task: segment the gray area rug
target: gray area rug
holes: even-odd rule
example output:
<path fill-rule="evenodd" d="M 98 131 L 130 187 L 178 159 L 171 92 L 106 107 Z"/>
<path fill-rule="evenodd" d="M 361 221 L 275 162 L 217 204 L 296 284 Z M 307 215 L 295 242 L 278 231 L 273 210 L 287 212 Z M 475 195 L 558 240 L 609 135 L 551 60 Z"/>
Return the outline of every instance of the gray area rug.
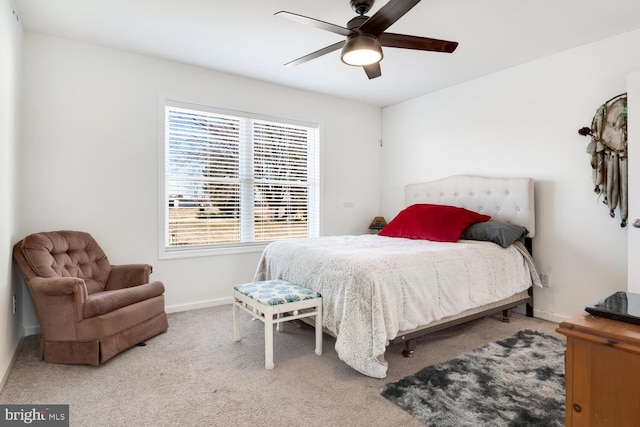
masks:
<path fill-rule="evenodd" d="M 415 374 L 385 385 L 381 390 L 381 394 L 404 409 L 430 427 L 459 426 L 539 426 L 543 427 L 564 426 L 565 390 L 564 365 L 564 340 L 530 330 L 521 330 L 510 338 L 486 345 L 460 357 L 425 368 Z"/>

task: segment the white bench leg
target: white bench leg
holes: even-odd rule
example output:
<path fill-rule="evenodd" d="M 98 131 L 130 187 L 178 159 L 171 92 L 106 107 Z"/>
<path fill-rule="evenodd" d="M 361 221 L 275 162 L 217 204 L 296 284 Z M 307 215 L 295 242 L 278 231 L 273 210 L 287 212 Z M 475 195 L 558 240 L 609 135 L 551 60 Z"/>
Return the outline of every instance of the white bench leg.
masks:
<path fill-rule="evenodd" d="M 273 354 L 273 315 L 265 313 L 264 323 L 265 329 L 265 369 L 274 369 Z"/>
<path fill-rule="evenodd" d="M 278 332 L 282 332 L 283 330 L 283 328 L 284 322 L 278 322 L 276 325 L 276 329 Z M 280 313 L 279 314 L 278 312 L 277 317 L 279 320 L 282 316 L 282 314 Z"/>
<path fill-rule="evenodd" d="M 316 346 L 315 353 L 318 355 L 322 355 L 322 348 L 323 326 L 322 319 L 322 302 L 320 302 L 317 309 L 317 313 L 315 317 L 315 326 Z"/>
<path fill-rule="evenodd" d="M 233 307 L 233 313 L 234 335 L 234 341 L 240 341 L 239 317 L 239 309 L 236 302 L 234 300 Z"/>

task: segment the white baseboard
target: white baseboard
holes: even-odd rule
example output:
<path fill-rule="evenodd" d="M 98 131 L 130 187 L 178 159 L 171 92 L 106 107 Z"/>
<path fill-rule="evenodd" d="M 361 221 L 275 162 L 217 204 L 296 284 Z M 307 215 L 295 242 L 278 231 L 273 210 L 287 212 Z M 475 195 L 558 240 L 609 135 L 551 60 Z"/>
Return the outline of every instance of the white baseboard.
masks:
<path fill-rule="evenodd" d="M 41 333 L 41 329 L 39 325 L 26 325 L 24 326 L 23 327 L 23 337 L 40 334 Z"/>
<path fill-rule="evenodd" d="M 170 305 L 165 307 L 165 311 L 168 313 L 174 313 L 223 305 L 232 304 L 233 300 L 233 297 L 226 297 L 201 301 L 190 303 Z M 560 323 L 570 318 L 571 316 L 560 315 L 534 309 L 534 317 L 558 323 Z M 23 337 L 40 334 L 41 330 L 39 325 L 30 325 L 28 326 L 23 326 Z M 525 314 L 523 309 L 521 314 Z M 521 312 L 517 308 L 516 311 Z"/>
<path fill-rule="evenodd" d="M 17 357 L 19 351 L 21 347 L 24 336 L 18 341 L 18 343 L 16 347 L 13 352 L 13 355 L 6 369 L 2 374 L 0 380 L 0 389 L 1 391 L 4 387 L 8 378 L 8 376 L 12 368 Z"/>
<path fill-rule="evenodd" d="M 568 316 L 536 310 L 534 309 L 534 317 L 550 321 L 556 323 L 561 323 L 566 320 L 573 316 Z"/>
<path fill-rule="evenodd" d="M 165 310 L 168 313 L 172 313 L 192 310 L 211 307 L 223 305 L 232 304 L 233 300 L 233 297 L 229 297 L 225 298 L 222 298 L 200 301 L 192 303 L 181 304 L 171 305 L 166 307 Z"/>

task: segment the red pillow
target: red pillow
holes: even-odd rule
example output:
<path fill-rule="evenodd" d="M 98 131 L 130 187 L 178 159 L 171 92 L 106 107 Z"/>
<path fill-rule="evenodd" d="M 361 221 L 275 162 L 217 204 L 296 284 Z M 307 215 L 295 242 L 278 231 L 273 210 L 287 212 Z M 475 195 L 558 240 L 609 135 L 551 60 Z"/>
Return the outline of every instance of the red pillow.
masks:
<path fill-rule="evenodd" d="M 380 231 L 379 236 L 398 237 L 446 242 L 456 242 L 468 226 L 475 223 L 488 221 L 491 217 L 459 207 L 428 204 L 414 204 L 401 211 L 392 221 Z"/>

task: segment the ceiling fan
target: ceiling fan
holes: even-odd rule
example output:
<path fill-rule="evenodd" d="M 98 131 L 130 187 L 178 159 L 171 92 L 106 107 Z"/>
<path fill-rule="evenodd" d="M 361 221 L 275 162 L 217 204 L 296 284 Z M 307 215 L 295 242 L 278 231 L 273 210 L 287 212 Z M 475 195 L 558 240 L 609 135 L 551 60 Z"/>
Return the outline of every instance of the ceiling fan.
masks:
<path fill-rule="evenodd" d="M 390 0 L 371 17 L 365 15 L 374 4 L 374 0 L 350 0 L 351 7 L 358 15 L 350 20 L 344 27 L 294 13 L 283 11 L 277 12 L 275 15 L 297 22 L 345 36 L 347 40 L 341 41 L 287 63 L 285 66 L 296 66 L 342 48 L 341 58 L 344 63 L 355 66 L 362 66 L 369 79 L 381 76 L 380 62 L 383 57 L 382 46 L 427 51 L 452 53 L 459 43 L 423 37 L 384 32 L 388 28 L 417 4 L 421 0 Z"/>

